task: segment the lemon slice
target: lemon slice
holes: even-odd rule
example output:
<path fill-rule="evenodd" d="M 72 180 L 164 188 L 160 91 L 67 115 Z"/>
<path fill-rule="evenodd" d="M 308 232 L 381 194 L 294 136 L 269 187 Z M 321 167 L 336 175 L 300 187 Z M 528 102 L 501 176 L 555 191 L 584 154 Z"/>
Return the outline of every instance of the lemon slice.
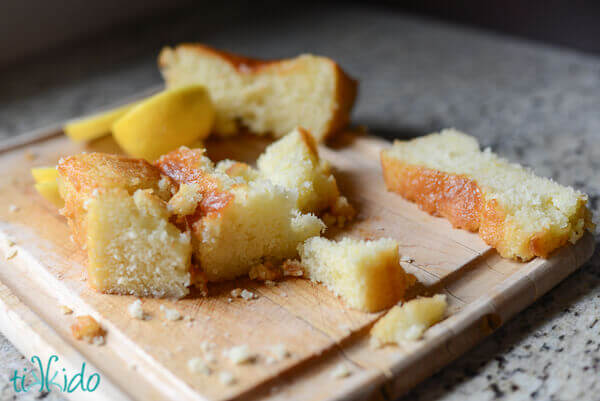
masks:
<path fill-rule="evenodd" d="M 47 181 L 54 180 L 58 178 L 58 172 L 55 167 L 40 167 L 36 168 L 32 168 L 31 171 L 33 177 L 36 183 Z"/>
<path fill-rule="evenodd" d="M 81 142 L 88 141 L 102 137 L 110 133 L 113 124 L 117 120 L 139 103 L 140 102 L 134 102 L 109 111 L 69 122 L 63 128 L 63 130 L 68 137 L 77 142 Z"/>
<path fill-rule="evenodd" d="M 215 111 L 209 96 L 205 88 L 199 85 L 191 85 L 162 92 L 149 98 L 136 106 L 115 122 L 112 128 L 114 138 L 121 147 L 130 155 L 153 161 L 161 155 L 184 145 L 189 145 L 208 136 L 212 128 L 215 117 Z"/>

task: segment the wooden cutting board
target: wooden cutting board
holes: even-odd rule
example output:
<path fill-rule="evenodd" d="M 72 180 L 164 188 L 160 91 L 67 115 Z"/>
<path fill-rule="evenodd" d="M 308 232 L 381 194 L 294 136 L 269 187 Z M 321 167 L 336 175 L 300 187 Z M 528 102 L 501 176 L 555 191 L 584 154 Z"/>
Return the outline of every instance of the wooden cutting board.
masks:
<path fill-rule="evenodd" d="M 14 239 L 17 255 L 3 263 L 0 273 L 0 329 L 26 356 L 38 355 L 44 360 L 55 353 L 68 371 L 77 369 L 86 360 L 88 371 L 99 372 L 103 381 L 95 392 L 64 394 L 75 399 L 194 400 L 262 399 L 313 400 L 357 399 L 398 396 L 457 357 L 570 274 L 592 255 L 594 243 L 589 233 L 574 246 L 566 246 L 547 259 L 537 259 L 525 264 L 503 259 L 474 234 L 452 228 L 447 221 L 428 215 L 400 197 L 385 190 L 380 170 L 379 151 L 390 144 L 378 138 L 347 133 L 329 148 L 320 147 L 321 156 L 333 164 L 341 190 L 359 210 L 358 220 L 343 230 L 330 230 L 328 237 L 352 236 L 362 238 L 392 237 L 400 242 L 400 251 L 415 261 L 403 265 L 421 281 L 415 292 L 424 294 L 442 292 L 449 296 L 449 318 L 427 331 L 423 340 L 398 347 L 370 349 L 368 330 L 380 315 L 352 311 L 324 287 L 302 279 L 288 279 L 272 287 L 245 280 L 210 287 L 210 296 L 204 299 L 195 294 L 179 301 L 143 299 L 143 307 L 151 319 L 143 321 L 132 319 L 126 309 L 135 297 L 98 294 L 85 285 L 85 253 L 70 240 L 70 231 L 58 211 L 35 192 L 29 170 L 35 166 L 54 165 L 60 157 L 84 151 L 119 152 L 111 137 L 87 145 L 73 144 L 57 129 L 39 132 L 0 147 L 0 249 L 5 253 L 10 249 L 6 238 Z M 208 142 L 209 156 L 215 160 L 229 158 L 253 162 L 268 142 L 263 139 L 244 136 Z M 92 314 L 107 331 L 106 344 L 100 347 L 72 339 L 69 328 L 77 315 Z M 202 342 L 214 343 L 213 353 L 217 359 L 211 375 L 190 373 L 186 364 L 191 357 L 203 357 Z M 243 343 L 259 355 L 253 364 L 231 365 L 221 352 Z M 269 347 L 283 343 L 292 355 L 283 361 L 268 364 Z M 256 300 L 229 299 L 231 289 L 246 288 L 260 295 Z M 159 309 L 161 305 L 177 309 L 187 319 L 167 322 Z M 341 363 L 352 372 L 347 378 L 334 378 L 331 371 Z M 221 371 L 231 372 L 237 380 L 234 385 L 222 385 L 218 378 Z M 61 314 L 60 305 L 67 305 L 75 311 L 72 315 Z"/>

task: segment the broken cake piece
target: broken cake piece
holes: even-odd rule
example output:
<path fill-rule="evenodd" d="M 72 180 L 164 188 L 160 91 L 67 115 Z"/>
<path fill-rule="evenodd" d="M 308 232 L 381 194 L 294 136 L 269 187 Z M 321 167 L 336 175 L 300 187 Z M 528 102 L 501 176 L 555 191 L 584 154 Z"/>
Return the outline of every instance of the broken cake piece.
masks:
<path fill-rule="evenodd" d="M 430 327 L 443 319 L 447 307 L 446 296 L 438 294 L 432 297 L 420 297 L 400 305 L 396 305 L 385 314 L 371 329 L 371 345 L 376 348 L 388 344 L 398 344 L 404 341 L 412 341 L 420 339 L 424 332 Z"/>
<path fill-rule="evenodd" d="M 313 281 L 321 282 L 353 308 L 369 312 L 376 312 L 396 304 L 402 297 L 411 280 L 400 265 L 398 243 L 394 240 L 385 238 L 369 241 L 344 238 L 338 242 L 319 237 L 309 239 L 299 246 L 301 261 L 307 275 Z"/>
<path fill-rule="evenodd" d="M 189 233 L 182 232 L 169 221 L 169 214 L 165 200 L 169 198 L 174 187 L 169 178 L 162 175 L 157 168 L 142 160 L 98 153 L 76 155 L 60 160 L 58 165 L 60 193 L 65 200 L 65 206 L 60 212 L 68 218 L 77 240 L 88 253 L 88 279 L 90 286 L 101 292 L 142 296 L 167 297 L 182 297 L 188 293 L 187 287 L 193 282 L 194 273 L 191 263 L 191 239 Z"/>
<path fill-rule="evenodd" d="M 297 193 L 297 208 L 304 212 L 317 213 L 334 206 L 340 194 L 329 163 L 319 158 L 317 145 L 311 134 L 303 128 L 297 128 L 289 134 L 270 145 L 258 159 L 257 164 L 260 173 L 275 184 L 282 186 Z"/>
<path fill-rule="evenodd" d="M 159 65 L 167 87 L 177 87 L 190 84 L 201 84 L 207 88 L 216 111 L 215 131 L 221 135 L 235 134 L 242 124 L 256 134 L 271 134 L 277 137 L 282 137 L 299 125 L 303 125 L 313 133 L 319 142 L 346 126 L 356 96 L 357 82 L 350 78 L 332 59 L 306 54 L 292 59 L 273 61 L 264 61 L 248 58 L 222 51 L 199 44 L 183 44 L 173 48 L 164 48 L 159 55 Z"/>
<path fill-rule="evenodd" d="M 567 243 L 575 243 L 588 230 L 593 230 L 591 214 L 587 206 L 587 196 L 572 188 L 560 185 L 549 179 L 536 176 L 530 170 L 501 158 L 487 149 L 482 152 L 476 139 L 453 129 L 406 141 L 395 141 L 392 148 L 382 151 L 381 158 L 384 178 L 387 188 L 418 204 L 422 209 L 432 214 L 444 216 L 456 227 L 478 232 L 485 242 L 496 249 L 504 257 L 527 261 L 537 256 L 546 257 L 553 251 Z"/>
<path fill-rule="evenodd" d="M 214 167 L 213 163 L 204 154 L 204 150 L 182 147 L 163 156 L 155 163 L 160 170 L 180 185 L 195 183 L 202 198 L 193 212 L 180 217 L 191 230 L 194 247 L 194 257 L 210 281 L 220 281 L 227 280 L 248 274 L 252 267 L 262 262 L 265 258 L 282 261 L 297 255 L 296 246 L 308 238 L 319 235 L 325 227 L 319 218 L 311 214 L 302 214 L 296 207 L 296 194 L 263 178 L 247 180 L 241 175 L 233 177 Z"/>

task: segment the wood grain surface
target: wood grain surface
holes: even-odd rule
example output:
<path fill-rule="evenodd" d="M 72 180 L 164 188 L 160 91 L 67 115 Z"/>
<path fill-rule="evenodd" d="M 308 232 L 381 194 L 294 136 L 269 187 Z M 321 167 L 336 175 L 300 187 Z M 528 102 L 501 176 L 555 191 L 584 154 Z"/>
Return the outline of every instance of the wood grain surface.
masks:
<path fill-rule="evenodd" d="M 125 399 L 220 400 L 241 399 L 330 400 L 346 398 L 391 397 L 399 395 L 467 350 L 572 272 L 593 254 L 593 239 L 588 233 L 574 246 L 566 246 L 547 259 L 536 259 L 524 264 L 503 259 L 474 234 L 452 228 L 445 220 L 430 216 L 402 198 L 386 191 L 379 166 L 379 151 L 390 144 L 374 137 L 346 133 L 328 147 L 320 147 L 321 156 L 331 162 L 342 190 L 359 212 L 357 220 L 343 229 L 331 229 L 326 236 L 369 238 L 392 237 L 400 242 L 400 252 L 415 260 L 403 266 L 420 279 L 412 294 L 446 293 L 449 301 L 449 317 L 428 331 L 422 341 L 374 350 L 368 346 L 368 330 L 380 315 L 351 310 L 322 286 L 303 279 L 288 279 L 272 287 L 246 280 L 210 286 L 207 299 L 193 293 L 180 301 L 145 299 L 141 302 L 150 320 L 133 320 L 126 309 L 135 297 L 99 294 L 85 284 L 86 254 L 70 240 L 70 232 L 63 217 L 35 192 L 29 169 L 35 166 L 54 165 L 61 156 L 87 151 L 119 152 L 110 136 L 86 145 L 72 143 L 58 132 L 55 136 L 44 132 L 29 137 L 29 143 L 11 144 L 0 151 L 0 248 L 5 252 L 10 248 L 6 238 L 14 239 L 17 255 L 4 263 L 0 271 L 0 329 L 27 356 L 56 354 L 75 367 L 83 359 L 95 367 L 104 380 L 98 392 L 86 394 L 91 399 Z M 248 135 L 230 139 L 212 140 L 207 145 L 209 156 L 215 160 L 227 158 L 253 162 L 269 141 Z M 95 346 L 72 339 L 68 330 L 76 315 L 92 314 L 108 332 L 105 346 Z M 203 356 L 201 342 L 213 342 L 216 362 L 211 365 L 213 374 L 207 375 L 189 372 L 187 362 L 190 358 Z M 233 365 L 221 354 L 231 347 L 244 344 L 259 355 L 253 364 Z M 283 343 L 291 353 L 289 358 L 269 364 L 270 346 Z M 238 287 L 257 292 L 258 299 L 248 301 L 238 298 L 229 303 L 230 290 Z M 186 319 L 168 322 L 159 309 L 161 305 L 178 310 Z M 332 378 L 331 370 L 342 362 L 353 374 L 343 379 Z M 217 377 L 224 370 L 236 376 L 235 385 L 223 385 Z M 67 305 L 75 311 L 74 315 L 62 315 L 59 305 Z"/>

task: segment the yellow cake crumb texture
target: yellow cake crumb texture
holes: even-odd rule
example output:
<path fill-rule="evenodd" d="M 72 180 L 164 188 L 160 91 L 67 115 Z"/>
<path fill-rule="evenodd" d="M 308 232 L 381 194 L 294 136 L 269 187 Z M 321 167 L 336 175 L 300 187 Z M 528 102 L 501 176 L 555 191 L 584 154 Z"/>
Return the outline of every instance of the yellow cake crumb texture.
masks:
<path fill-rule="evenodd" d="M 399 344 L 405 341 L 412 341 L 420 339 L 425 331 L 430 327 L 443 319 L 446 312 L 447 304 L 445 295 L 438 294 L 432 297 L 421 297 L 393 307 L 375 324 L 371 330 L 371 343 L 373 347 L 378 347 L 388 344 Z"/>
<path fill-rule="evenodd" d="M 189 292 L 192 247 L 189 233 L 181 231 L 169 222 L 166 203 L 148 190 L 138 190 L 131 196 L 123 189 L 113 189 L 100 192 L 89 204 L 86 220 L 87 229 L 88 277 L 91 286 L 102 292 L 140 296 L 169 297 L 181 298 Z"/>
<path fill-rule="evenodd" d="M 252 267 L 261 263 L 265 257 L 280 261 L 295 256 L 297 245 L 310 237 L 318 235 L 325 229 L 320 219 L 314 215 L 301 213 L 296 207 L 296 194 L 263 178 L 248 181 L 242 176 L 231 177 L 208 162 L 199 163 L 194 155 L 195 150 L 181 148 L 160 158 L 157 163 L 162 172 L 178 183 L 196 183 L 200 189 L 202 199 L 199 205 L 200 212 L 188 219 L 194 238 L 194 255 L 209 281 L 221 281 L 247 275 Z"/>
<path fill-rule="evenodd" d="M 176 87 L 192 84 L 200 84 L 207 88 L 216 111 L 215 131 L 223 136 L 236 133 L 242 125 L 257 134 L 271 134 L 277 137 L 282 137 L 299 125 L 303 125 L 312 132 L 317 140 L 321 141 L 347 124 L 356 93 L 356 82 L 347 76 L 335 62 L 327 58 L 311 55 L 302 55 L 292 59 L 270 62 L 252 60 L 197 44 L 162 49 L 159 59 L 161 72 L 168 87 Z"/>
<path fill-rule="evenodd" d="M 317 282 L 321 282 L 353 308 L 369 312 L 375 312 L 390 307 L 399 301 L 407 288 L 408 278 L 399 261 L 398 243 L 394 240 L 385 238 L 369 241 L 344 238 L 338 242 L 319 237 L 309 239 L 299 246 L 299 253 L 308 278 Z"/>
<path fill-rule="evenodd" d="M 411 197 L 426 197 L 434 184 L 422 190 L 413 186 L 423 183 L 408 174 L 416 168 L 423 168 L 457 177 L 465 177 L 475 183 L 483 198 L 478 202 L 479 193 L 469 193 L 472 198 L 472 210 L 468 210 L 471 228 L 478 229 L 485 241 L 496 248 L 502 256 L 526 261 L 536 256 L 546 257 L 550 252 L 568 242 L 575 243 L 587 229 L 593 230 L 591 215 L 587 207 L 588 196 L 572 188 L 560 185 L 552 180 L 536 176 L 531 170 L 501 158 L 487 149 L 481 151 L 477 139 L 455 130 L 448 130 L 407 141 L 395 141 L 393 147 L 381 153 L 388 189 L 411 194 Z M 447 198 L 461 195 L 462 186 L 451 193 L 442 194 Z M 421 169 L 421 181 L 434 174 Z M 438 204 L 437 212 L 453 215 L 456 211 L 441 210 Z M 466 208 L 469 198 L 455 208 Z M 414 191 L 422 191 L 415 195 Z"/>

